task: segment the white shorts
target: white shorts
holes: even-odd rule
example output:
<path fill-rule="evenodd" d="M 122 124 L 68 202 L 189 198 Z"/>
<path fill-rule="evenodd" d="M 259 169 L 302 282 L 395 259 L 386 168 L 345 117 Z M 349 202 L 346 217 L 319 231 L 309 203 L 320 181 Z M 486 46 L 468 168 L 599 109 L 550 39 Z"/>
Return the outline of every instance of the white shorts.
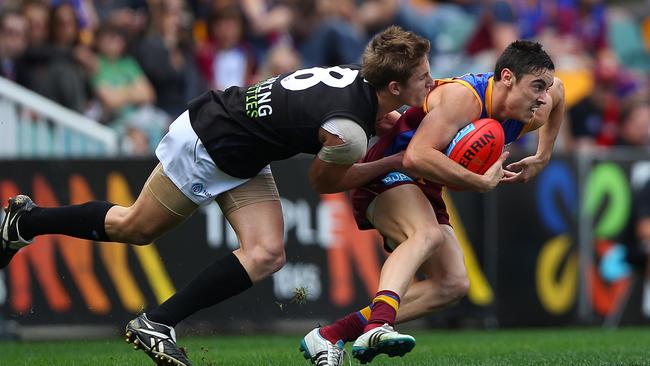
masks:
<path fill-rule="evenodd" d="M 213 161 L 191 125 L 188 111 L 184 111 L 170 126 L 169 131 L 160 142 L 155 152 L 163 167 L 165 173 L 181 192 L 197 205 L 206 205 L 211 202 L 220 194 L 241 185 L 249 180 L 233 177 L 220 170 Z M 266 166 L 257 174 L 271 174 L 271 166 Z"/>

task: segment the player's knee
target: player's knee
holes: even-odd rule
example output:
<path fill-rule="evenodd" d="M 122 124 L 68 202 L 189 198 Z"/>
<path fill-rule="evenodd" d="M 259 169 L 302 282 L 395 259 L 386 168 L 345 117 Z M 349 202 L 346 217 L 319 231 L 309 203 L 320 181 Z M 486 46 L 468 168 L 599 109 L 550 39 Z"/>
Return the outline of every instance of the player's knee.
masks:
<path fill-rule="evenodd" d="M 151 243 L 160 237 L 160 233 L 156 230 L 152 228 L 146 228 L 148 229 L 141 230 L 137 232 L 135 236 L 136 241 L 137 242 L 133 244 L 140 245 L 146 245 Z"/>
<path fill-rule="evenodd" d="M 270 275 L 276 272 L 282 268 L 286 262 L 286 256 L 281 240 L 279 245 L 273 243 L 269 245 L 258 245 L 250 254 L 250 258 L 257 271 L 264 276 Z"/>
<path fill-rule="evenodd" d="M 128 240 L 126 240 L 129 244 L 140 245 L 145 245 L 149 244 L 158 238 L 159 234 L 156 230 L 150 227 L 132 226 L 124 232 Z"/>
<path fill-rule="evenodd" d="M 439 227 L 433 225 L 420 228 L 416 231 L 414 235 L 418 240 L 419 245 L 423 253 L 421 254 L 425 257 L 432 255 L 439 246 L 443 244 L 444 238 L 442 231 Z"/>
<path fill-rule="evenodd" d="M 110 236 L 113 240 L 130 244 L 139 245 L 146 245 L 157 239 L 160 235 L 158 228 L 153 225 L 139 222 L 136 220 L 129 218 L 128 215 L 113 222 L 112 228 Z"/>
<path fill-rule="evenodd" d="M 457 302 L 467 295 L 470 286 L 469 279 L 465 276 L 450 276 L 443 279 L 441 282 L 442 291 L 447 299 L 448 299 L 449 303 L 453 303 Z"/>

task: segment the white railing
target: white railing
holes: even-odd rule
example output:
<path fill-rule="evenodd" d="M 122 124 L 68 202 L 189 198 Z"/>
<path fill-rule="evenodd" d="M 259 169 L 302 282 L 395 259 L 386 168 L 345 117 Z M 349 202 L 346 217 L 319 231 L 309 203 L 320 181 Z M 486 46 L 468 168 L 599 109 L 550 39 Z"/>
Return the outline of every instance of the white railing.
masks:
<path fill-rule="evenodd" d="M 21 158 L 106 157 L 118 155 L 118 136 L 113 130 L 76 112 L 66 108 L 7 79 L 0 78 L 0 158 Z"/>

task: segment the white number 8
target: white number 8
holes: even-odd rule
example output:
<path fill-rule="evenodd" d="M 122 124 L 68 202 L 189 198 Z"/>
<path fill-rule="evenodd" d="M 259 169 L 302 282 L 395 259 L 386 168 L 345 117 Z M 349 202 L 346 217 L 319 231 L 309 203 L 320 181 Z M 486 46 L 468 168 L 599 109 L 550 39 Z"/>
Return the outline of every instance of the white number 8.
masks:
<path fill-rule="evenodd" d="M 347 68 L 342 68 L 338 66 L 327 68 L 314 67 L 309 69 L 299 70 L 287 76 L 281 80 L 281 85 L 286 89 L 294 91 L 304 90 L 314 86 L 321 82 L 331 87 L 339 88 L 343 88 L 353 83 L 359 72 L 359 70 L 354 70 Z M 339 74 L 340 78 L 332 76 L 332 72 Z M 309 77 L 297 78 L 302 76 L 307 76 Z"/>

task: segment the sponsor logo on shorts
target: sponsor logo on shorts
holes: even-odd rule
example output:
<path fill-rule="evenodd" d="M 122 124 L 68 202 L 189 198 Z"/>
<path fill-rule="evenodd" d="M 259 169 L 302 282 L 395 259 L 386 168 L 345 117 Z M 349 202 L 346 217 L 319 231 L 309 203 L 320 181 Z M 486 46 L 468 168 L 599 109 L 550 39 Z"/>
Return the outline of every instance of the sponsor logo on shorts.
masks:
<path fill-rule="evenodd" d="M 212 194 L 206 190 L 203 184 L 201 183 L 196 183 L 192 184 L 191 189 L 192 193 L 198 196 L 203 196 L 211 198 Z"/>
<path fill-rule="evenodd" d="M 392 172 L 388 174 L 382 179 L 382 181 L 385 185 L 389 185 L 400 182 L 411 182 L 414 180 L 413 179 L 402 173 L 398 172 Z"/>

